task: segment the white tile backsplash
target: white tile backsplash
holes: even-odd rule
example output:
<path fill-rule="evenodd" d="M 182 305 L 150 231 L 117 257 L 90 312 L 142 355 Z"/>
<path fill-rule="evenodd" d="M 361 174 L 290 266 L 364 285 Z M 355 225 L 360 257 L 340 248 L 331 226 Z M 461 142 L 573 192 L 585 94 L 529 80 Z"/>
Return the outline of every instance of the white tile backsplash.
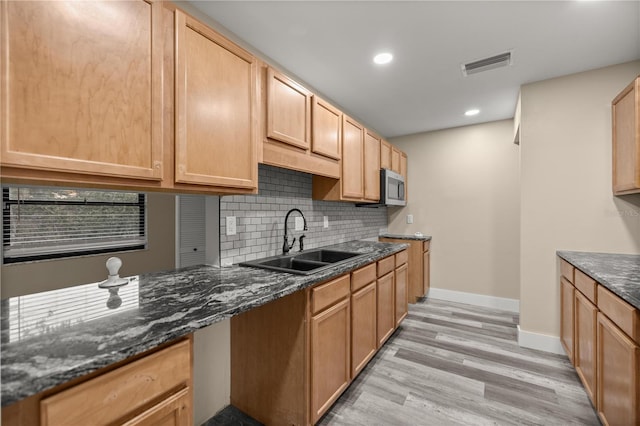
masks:
<path fill-rule="evenodd" d="M 220 200 L 220 243 L 222 264 L 235 263 L 274 255 L 282 252 L 285 214 L 292 208 L 299 208 L 306 217 L 308 231 L 294 231 L 294 218 L 299 213 L 293 212 L 289 218 L 288 230 L 289 242 L 296 236 L 296 242 L 293 251 L 299 250 L 298 239 L 301 234 L 306 235 L 303 246 L 307 249 L 359 239 L 376 239 L 380 232 L 387 232 L 387 208 L 357 208 L 354 203 L 318 201 L 312 199 L 312 175 L 260 164 L 259 169 L 259 193 L 255 195 L 244 195 L 222 196 Z M 226 236 L 226 216 L 236 216 L 236 235 Z M 329 228 L 323 228 L 323 216 L 329 216 Z"/>

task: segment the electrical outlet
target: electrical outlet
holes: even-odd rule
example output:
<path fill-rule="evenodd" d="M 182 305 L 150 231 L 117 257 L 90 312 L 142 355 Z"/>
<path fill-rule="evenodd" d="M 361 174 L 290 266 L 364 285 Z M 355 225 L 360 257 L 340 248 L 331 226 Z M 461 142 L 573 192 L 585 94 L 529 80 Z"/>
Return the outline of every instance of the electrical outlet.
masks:
<path fill-rule="evenodd" d="M 300 231 L 304 229 L 304 221 L 302 217 L 295 217 L 295 229 L 296 231 Z"/>
<path fill-rule="evenodd" d="M 413 222 L 413 216 L 412 214 L 408 214 L 406 218 L 407 225 L 408 224 L 412 224 Z"/>
<path fill-rule="evenodd" d="M 227 236 L 236 235 L 236 217 L 234 216 L 227 216 L 226 219 L 226 234 Z"/>
<path fill-rule="evenodd" d="M 323 216 L 323 226 L 324 228 L 328 228 L 329 226 L 329 221 L 328 216 Z"/>

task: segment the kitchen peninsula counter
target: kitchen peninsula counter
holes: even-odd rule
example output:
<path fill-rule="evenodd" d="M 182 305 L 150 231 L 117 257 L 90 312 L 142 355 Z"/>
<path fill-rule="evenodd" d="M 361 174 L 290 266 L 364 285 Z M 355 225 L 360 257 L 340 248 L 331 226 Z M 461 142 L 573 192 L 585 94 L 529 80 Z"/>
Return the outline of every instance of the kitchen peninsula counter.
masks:
<path fill-rule="evenodd" d="M 1 348 L 2 408 L 40 392 L 154 348 L 189 334 L 197 330 L 345 273 L 403 250 L 408 245 L 367 241 L 351 241 L 322 248 L 362 253 L 366 254 L 344 262 L 331 268 L 307 275 L 297 275 L 235 265 L 227 268 L 197 266 L 130 277 L 130 283 L 120 288 L 116 298 L 96 283 L 1 300 Z"/>

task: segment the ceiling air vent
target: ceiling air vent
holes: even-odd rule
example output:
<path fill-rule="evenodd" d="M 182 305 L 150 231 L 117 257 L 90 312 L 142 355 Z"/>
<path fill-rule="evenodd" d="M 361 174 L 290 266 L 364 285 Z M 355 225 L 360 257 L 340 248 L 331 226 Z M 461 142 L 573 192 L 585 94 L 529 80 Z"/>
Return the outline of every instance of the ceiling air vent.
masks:
<path fill-rule="evenodd" d="M 475 74 L 493 69 L 508 66 L 512 64 L 512 56 L 510 51 L 505 53 L 478 60 L 461 65 L 463 75 L 466 76 L 473 74 Z"/>

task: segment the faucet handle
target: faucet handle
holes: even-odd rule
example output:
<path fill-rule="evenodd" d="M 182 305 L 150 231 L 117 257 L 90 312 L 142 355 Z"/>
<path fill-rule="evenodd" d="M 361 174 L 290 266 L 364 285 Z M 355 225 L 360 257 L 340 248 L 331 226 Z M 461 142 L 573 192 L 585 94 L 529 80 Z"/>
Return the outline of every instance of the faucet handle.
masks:
<path fill-rule="evenodd" d="M 299 237 L 299 251 L 303 251 L 304 248 L 303 241 L 306 236 L 304 234 Z"/>

